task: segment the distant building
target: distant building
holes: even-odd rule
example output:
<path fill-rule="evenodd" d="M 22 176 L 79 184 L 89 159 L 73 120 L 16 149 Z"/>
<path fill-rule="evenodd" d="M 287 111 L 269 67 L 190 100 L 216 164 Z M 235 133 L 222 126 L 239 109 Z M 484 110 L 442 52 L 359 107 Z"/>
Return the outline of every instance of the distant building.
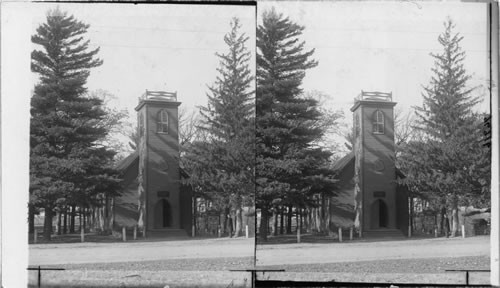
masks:
<path fill-rule="evenodd" d="M 183 236 L 190 235 L 192 223 L 192 195 L 191 190 L 181 184 L 181 177 L 187 177 L 186 173 L 181 169 L 179 163 L 178 114 L 178 107 L 181 103 L 177 101 L 176 93 L 157 91 L 147 91 L 139 100 L 139 104 L 135 109 L 138 114 L 138 127 L 139 141 L 137 150 L 119 163 L 117 167 L 123 174 L 125 188 L 120 197 L 116 197 L 113 202 L 113 229 L 120 231 L 121 227 L 131 228 L 136 226 L 148 236 L 154 235 L 169 236 Z"/>

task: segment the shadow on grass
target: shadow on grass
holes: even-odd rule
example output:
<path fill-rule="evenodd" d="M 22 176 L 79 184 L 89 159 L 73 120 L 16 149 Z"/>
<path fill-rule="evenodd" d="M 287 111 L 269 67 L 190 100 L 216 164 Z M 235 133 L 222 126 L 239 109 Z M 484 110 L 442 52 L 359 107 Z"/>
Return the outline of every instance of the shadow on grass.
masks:
<path fill-rule="evenodd" d="M 228 239 L 241 239 L 246 237 L 235 237 L 231 238 L 227 237 L 207 237 L 199 236 L 195 237 L 183 236 L 156 236 L 144 238 L 138 235 L 136 240 L 134 240 L 132 235 L 127 235 L 126 242 L 153 242 L 176 241 L 191 241 L 213 239 L 221 239 L 219 240 Z M 51 244 L 74 243 L 81 243 L 81 237 L 80 233 L 74 233 L 72 234 L 56 235 L 52 235 L 50 241 L 44 239 L 42 235 L 38 235 L 36 244 Z M 84 243 L 113 243 L 124 242 L 121 235 L 101 235 L 97 233 L 86 233 L 84 237 Z M 29 234 L 29 244 L 34 244 L 34 238 L 33 234 Z"/>
<path fill-rule="evenodd" d="M 397 241 L 412 240 L 425 239 L 429 239 L 436 238 L 432 235 L 428 234 L 418 234 L 411 237 L 412 238 L 404 237 L 397 237 L 389 238 L 391 237 L 371 238 L 361 238 L 354 236 L 352 240 L 350 240 L 349 235 L 344 235 L 342 243 L 365 243 L 378 242 Z M 301 234 L 301 239 L 300 243 L 325 244 L 340 243 L 336 233 L 332 236 L 321 234 Z M 267 241 L 263 241 L 262 239 L 257 236 L 257 245 L 267 245 L 286 244 L 290 244 L 297 243 L 297 234 L 285 234 L 287 235 L 268 236 Z"/>

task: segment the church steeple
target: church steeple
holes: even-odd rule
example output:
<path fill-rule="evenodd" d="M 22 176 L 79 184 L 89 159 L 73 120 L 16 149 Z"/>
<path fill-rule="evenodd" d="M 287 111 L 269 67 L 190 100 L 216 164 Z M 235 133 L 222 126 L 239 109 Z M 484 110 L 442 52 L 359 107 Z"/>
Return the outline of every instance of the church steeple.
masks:
<path fill-rule="evenodd" d="M 392 101 L 392 93 L 372 92 L 363 91 L 355 100 L 354 105 L 351 109 L 354 119 L 354 139 L 355 170 L 354 174 L 355 180 L 355 208 L 356 214 L 355 225 L 360 231 L 360 235 L 369 230 L 392 229 L 397 229 L 396 212 L 396 181 L 395 158 L 394 125 L 394 113 L 393 109 L 396 103 Z"/>
<path fill-rule="evenodd" d="M 139 202 L 139 217 L 138 224 L 140 228 L 144 227 L 147 232 L 154 229 L 181 228 L 180 204 L 180 182 L 178 124 L 178 107 L 181 103 L 177 101 L 177 94 L 168 92 L 147 90 L 139 99 L 139 104 L 135 109 L 138 114 L 138 133 L 140 137 L 138 148 L 139 158 L 138 186 Z"/>

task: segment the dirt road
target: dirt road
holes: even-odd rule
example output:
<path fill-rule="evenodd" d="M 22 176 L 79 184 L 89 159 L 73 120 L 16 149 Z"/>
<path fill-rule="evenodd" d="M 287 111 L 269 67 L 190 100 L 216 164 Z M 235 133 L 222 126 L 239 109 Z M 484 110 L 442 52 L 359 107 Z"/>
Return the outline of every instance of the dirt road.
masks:
<path fill-rule="evenodd" d="M 442 238 L 420 239 L 407 239 L 395 241 L 374 241 L 352 242 L 347 241 L 340 243 L 336 242 L 330 243 L 300 244 L 264 245 L 257 246 L 257 265 L 301 264 L 324 263 L 330 263 L 377 260 L 396 259 L 435 258 L 473 256 L 481 256 L 490 254 L 490 240 L 488 236 L 479 236 L 467 238 Z"/>
<path fill-rule="evenodd" d="M 321 243 L 309 244 L 261 245 L 257 246 L 257 265 L 275 269 L 280 268 L 286 272 L 269 272 L 257 274 L 257 279 L 263 280 L 286 281 L 323 281 L 387 283 L 422 283 L 461 285 L 466 284 L 465 273 L 461 272 L 446 272 L 445 269 L 489 269 L 490 239 L 486 236 L 463 238 L 406 239 L 396 241 L 369 241 Z M 490 272 L 476 272 L 469 275 L 469 284 L 489 285 Z"/>
<path fill-rule="evenodd" d="M 174 259 L 213 258 L 234 257 L 249 257 L 254 255 L 254 239 L 238 238 L 234 239 L 221 238 L 215 239 L 172 241 L 144 242 L 98 243 L 83 243 L 51 244 L 29 245 L 29 265 L 33 266 L 42 265 L 67 264 L 94 263 L 100 263 L 161 260 Z"/>

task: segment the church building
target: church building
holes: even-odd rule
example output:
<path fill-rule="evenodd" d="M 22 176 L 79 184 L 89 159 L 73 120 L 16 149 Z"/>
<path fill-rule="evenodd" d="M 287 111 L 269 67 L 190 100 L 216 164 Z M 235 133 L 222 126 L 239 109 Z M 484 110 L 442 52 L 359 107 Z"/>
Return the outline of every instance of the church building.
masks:
<path fill-rule="evenodd" d="M 140 98 L 138 105 L 135 109 L 137 113 L 139 142 L 136 151 L 120 162 L 116 168 L 122 172 L 124 183 L 124 189 L 121 195 L 113 200 L 113 229 L 119 231 L 124 227 L 131 229 L 136 226 L 142 232 L 144 237 L 155 236 L 186 236 L 190 234 L 191 227 L 192 201 L 191 191 L 181 184 L 181 177 L 188 177 L 179 165 L 180 157 L 178 127 L 178 108 L 181 103 L 177 101 L 177 94 L 168 92 L 147 90 Z"/>
<path fill-rule="evenodd" d="M 352 108 L 354 125 L 353 130 L 354 143 L 353 151 L 335 163 L 334 168 L 337 172 L 340 190 L 337 196 L 331 198 L 328 205 L 329 225 L 346 228 L 354 226 L 361 237 L 380 236 L 400 236 L 407 235 L 409 222 L 408 193 L 406 187 L 397 184 L 397 179 L 405 176 L 395 167 L 394 113 L 393 109 L 396 103 L 392 101 L 392 93 L 370 92 L 362 92 L 356 99 Z"/>

